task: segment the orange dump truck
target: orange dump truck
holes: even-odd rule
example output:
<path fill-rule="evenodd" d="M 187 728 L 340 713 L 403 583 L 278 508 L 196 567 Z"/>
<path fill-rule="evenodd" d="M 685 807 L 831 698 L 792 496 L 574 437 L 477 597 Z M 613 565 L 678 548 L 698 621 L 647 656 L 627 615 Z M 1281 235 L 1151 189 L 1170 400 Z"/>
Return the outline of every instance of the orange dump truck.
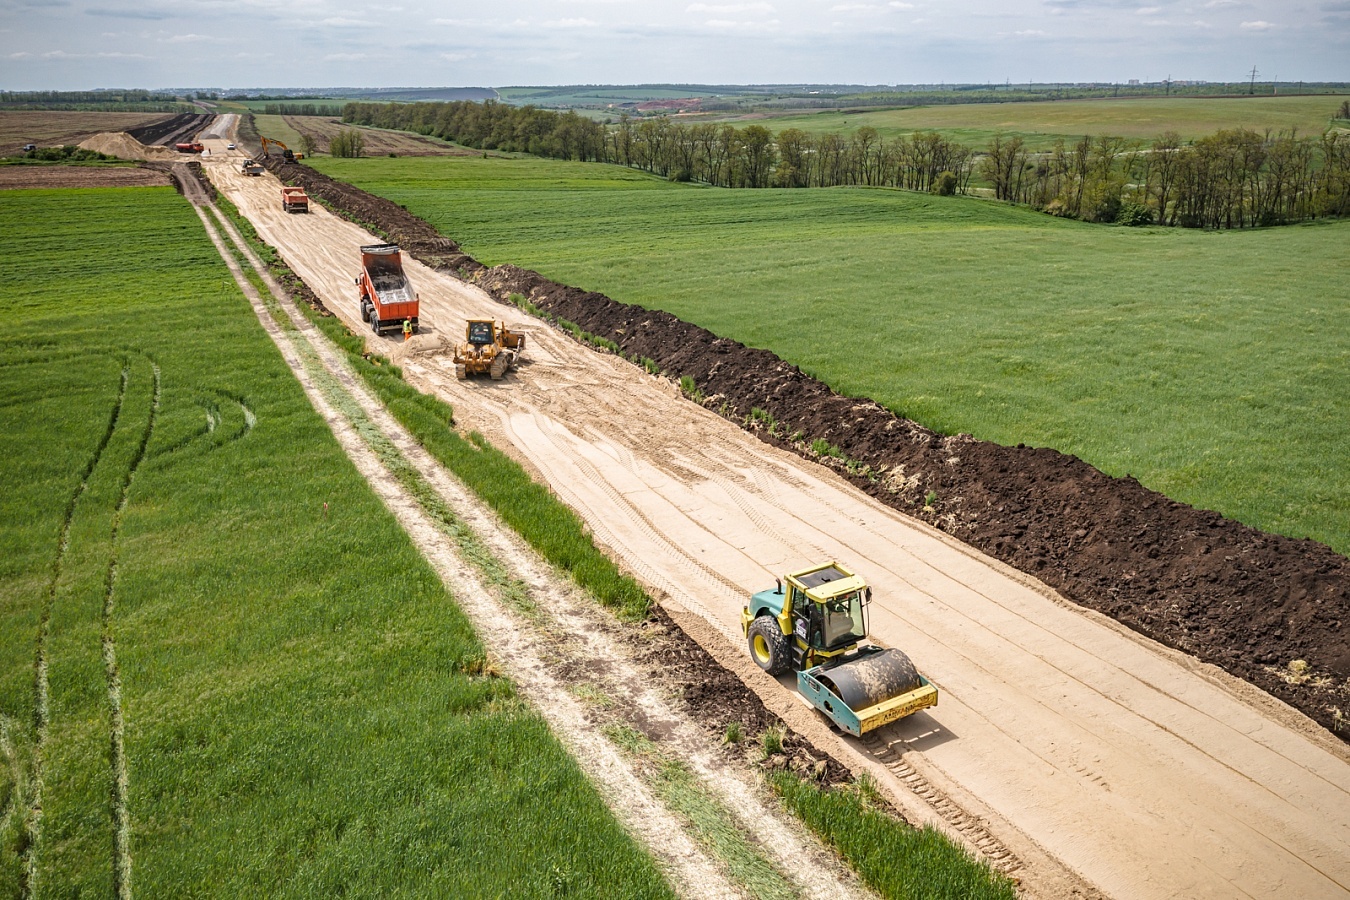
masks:
<path fill-rule="evenodd" d="M 305 190 L 300 187 L 281 187 L 281 194 L 283 209 L 289 213 L 302 212 L 306 214 L 309 210 L 309 201 Z"/>
<path fill-rule="evenodd" d="M 200 153 L 205 149 L 203 144 L 199 142 L 181 142 L 174 145 L 177 152 L 190 153 Z"/>
<path fill-rule="evenodd" d="M 418 330 L 419 300 L 403 270 L 400 248 L 392 243 L 360 246 L 362 269 L 354 280 L 359 290 L 359 308 L 362 319 L 370 324 L 376 335 L 387 329 L 401 330 L 404 322 L 410 320 L 414 333 Z"/>

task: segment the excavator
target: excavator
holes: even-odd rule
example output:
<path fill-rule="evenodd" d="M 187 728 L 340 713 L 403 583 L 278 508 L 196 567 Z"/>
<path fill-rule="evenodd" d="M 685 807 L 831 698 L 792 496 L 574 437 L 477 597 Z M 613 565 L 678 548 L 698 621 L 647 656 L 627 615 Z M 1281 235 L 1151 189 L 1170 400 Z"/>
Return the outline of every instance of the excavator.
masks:
<path fill-rule="evenodd" d="M 805 701 L 825 715 L 838 728 L 856 737 L 938 703 L 938 691 L 902 651 L 863 644 L 867 637 L 867 609 L 873 592 L 864 580 L 833 560 L 785 574 L 774 587 L 754 594 L 742 613 L 742 625 L 752 660 L 772 676 L 797 671 L 797 689 Z"/>
<path fill-rule="evenodd" d="M 294 162 L 303 159 L 303 154 L 297 154 L 292 152 L 283 142 L 259 135 L 262 149 L 260 157 L 265 158 L 270 156 L 269 146 L 274 146 L 280 151 L 283 159 L 288 162 Z"/>

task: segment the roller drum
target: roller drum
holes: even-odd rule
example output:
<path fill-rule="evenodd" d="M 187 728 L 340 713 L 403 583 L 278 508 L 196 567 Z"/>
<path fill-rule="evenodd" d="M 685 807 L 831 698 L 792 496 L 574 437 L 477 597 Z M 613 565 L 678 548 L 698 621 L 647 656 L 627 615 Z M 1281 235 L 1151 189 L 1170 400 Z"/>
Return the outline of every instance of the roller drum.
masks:
<path fill-rule="evenodd" d="M 906 654 L 898 650 L 888 649 L 845 664 L 833 667 L 819 674 L 818 680 L 835 694 L 855 713 L 919 688 L 922 683 L 919 674 Z"/>

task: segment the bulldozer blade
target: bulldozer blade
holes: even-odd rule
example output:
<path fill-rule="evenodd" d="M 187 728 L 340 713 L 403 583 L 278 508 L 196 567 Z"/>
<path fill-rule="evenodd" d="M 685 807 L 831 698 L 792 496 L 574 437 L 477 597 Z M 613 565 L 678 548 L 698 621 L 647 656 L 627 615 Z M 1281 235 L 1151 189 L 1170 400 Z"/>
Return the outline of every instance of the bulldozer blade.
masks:
<path fill-rule="evenodd" d="M 891 649 L 868 652 L 856 659 L 832 666 L 815 667 L 799 673 L 798 684 L 801 694 L 842 729 L 857 736 L 937 703 L 937 690 L 921 675 L 903 652 Z"/>

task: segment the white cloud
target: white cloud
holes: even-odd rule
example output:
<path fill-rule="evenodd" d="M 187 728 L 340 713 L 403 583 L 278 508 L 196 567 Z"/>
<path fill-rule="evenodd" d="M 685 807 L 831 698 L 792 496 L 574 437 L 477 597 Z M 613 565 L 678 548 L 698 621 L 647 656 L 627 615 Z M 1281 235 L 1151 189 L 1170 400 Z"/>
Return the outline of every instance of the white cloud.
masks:
<path fill-rule="evenodd" d="M 350 27 L 369 28 L 374 27 L 374 23 L 367 20 L 356 19 L 341 17 L 330 17 L 320 21 L 320 24 L 329 26 L 342 27 Z"/>
<path fill-rule="evenodd" d="M 748 32 L 765 31 L 777 29 L 780 23 L 777 19 L 760 22 L 720 19 L 710 19 L 703 23 L 705 27 L 720 31 L 735 31 Z"/>
<path fill-rule="evenodd" d="M 1037 29 L 1029 29 L 1012 32 L 1015 36 L 1024 37 L 1043 37 L 1047 36 L 1047 32 Z"/>
<path fill-rule="evenodd" d="M 1273 29 L 1277 27 L 1272 23 L 1266 21 L 1259 20 L 1255 21 L 1245 21 L 1240 24 L 1240 29 L 1252 31 L 1265 31 Z"/>
<path fill-rule="evenodd" d="M 726 4 L 717 4 L 695 3 L 688 6 L 685 12 L 720 16 L 730 16 L 757 13 L 770 13 L 774 11 L 772 4 L 765 2 L 752 2 L 750 3 Z"/>
<path fill-rule="evenodd" d="M 1136 14 L 1142 16 L 1150 16 L 1158 14 L 1162 11 L 1162 7 L 1154 6 L 1149 7 L 1142 7 L 1136 10 Z"/>
<path fill-rule="evenodd" d="M 830 12 L 878 12 L 883 11 L 881 7 L 876 5 L 865 3 L 846 3 L 832 6 Z"/>

